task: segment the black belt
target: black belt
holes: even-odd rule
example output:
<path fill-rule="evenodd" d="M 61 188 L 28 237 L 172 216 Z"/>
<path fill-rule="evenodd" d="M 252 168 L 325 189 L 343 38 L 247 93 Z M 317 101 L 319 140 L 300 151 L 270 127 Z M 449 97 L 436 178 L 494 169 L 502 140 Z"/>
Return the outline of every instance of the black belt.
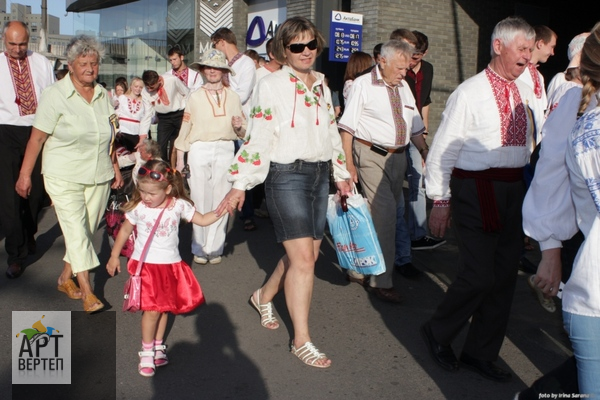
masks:
<path fill-rule="evenodd" d="M 176 116 L 179 114 L 183 114 L 184 110 L 182 109 L 183 110 L 172 111 L 174 112 L 162 113 L 156 113 L 160 118 L 160 116 L 167 117 L 172 116 Z"/>
<path fill-rule="evenodd" d="M 404 146 L 396 148 L 386 148 L 382 146 L 374 144 L 368 141 L 356 137 L 353 139 L 373 149 L 374 148 L 383 150 L 387 152 L 388 153 L 403 153 L 406 149 L 407 146 Z"/>

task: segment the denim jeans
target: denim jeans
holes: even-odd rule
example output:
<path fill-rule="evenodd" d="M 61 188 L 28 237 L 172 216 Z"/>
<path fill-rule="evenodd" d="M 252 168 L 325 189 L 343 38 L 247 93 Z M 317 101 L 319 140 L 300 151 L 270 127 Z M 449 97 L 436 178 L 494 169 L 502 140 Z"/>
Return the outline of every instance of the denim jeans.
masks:
<path fill-rule="evenodd" d="M 403 265 L 412 262 L 411 251 L 411 239 L 409 235 L 407 223 L 405 217 L 405 205 L 404 196 L 403 194 L 401 200 L 397 208 L 397 216 L 395 246 L 395 265 Z"/>
<path fill-rule="evenodd" d="M 407 169 L 406 178 L 408 182 L 409 189 L 408 208 L 408 228 L 410 235 L 412 241 L 418 240 L 424 237 L 428 234 L 427 227 L 426 202 L 426 195 L 423 180 L 423 171 L 422 158 L 416 146 L 411 143 L 407 153 Z"/>
<path fill-rule="evenodd" d="M 600 332 L 600 317 L 584 316 L 563 311 L 563 319 L 565 328 L 571 341 L 577 363 L 577 367 L 579 388 L 581 394 L 590 394 L 592 397 L 600 395 L 600 337 L 597 332 Z"/>

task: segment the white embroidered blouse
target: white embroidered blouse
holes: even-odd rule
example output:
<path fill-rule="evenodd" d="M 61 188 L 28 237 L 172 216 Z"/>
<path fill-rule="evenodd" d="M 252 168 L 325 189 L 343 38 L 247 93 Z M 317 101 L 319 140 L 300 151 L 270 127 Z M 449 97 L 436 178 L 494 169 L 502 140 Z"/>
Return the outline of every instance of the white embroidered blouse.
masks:
<path fill-rule="evenodd" d="M 235 189 L 247 190 L 264 181 L 268 173 L 270 162 L 289 164 L 297 160 L 312 162 L 325 161 L 332 161 L 335 181 L 341 181 L 349 178 L 340 137 L 335 120 L 330 91 L 323 82 L 323 74 L 313 71 L 312 73 L 317 79 L 311 88 L 307 88 L 290 67 L 286 66 L 261 79 L 254 92 L 251 102 L 248 130 L 245 142 L 239 150 L 234 161 L 229 170 L 228 179 Z"/>

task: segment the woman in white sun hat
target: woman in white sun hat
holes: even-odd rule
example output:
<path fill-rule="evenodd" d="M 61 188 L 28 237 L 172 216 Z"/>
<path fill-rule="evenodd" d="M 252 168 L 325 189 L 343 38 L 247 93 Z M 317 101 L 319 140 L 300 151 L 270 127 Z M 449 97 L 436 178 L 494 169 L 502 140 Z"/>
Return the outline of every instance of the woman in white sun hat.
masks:
<path fill-rule="evenodd" d="M 190 64 L 199 67 L 204 79 L 204 85 L 191 94 L 185 109 L 181 129 L 175 143 L 177 151 L 177 170 L 184 169 L 184 154 L 187 153 L 187 162 L 189 166 L 188 183 L 190 187 L 190 196 L 194 203 L 198 212 L 205 213 L 214 210 L 233 185 L 227 181 L 226 176 L 234 157 L 234 141 L 244 137 L 246 124 L 239 96 L 229 88 L 228 73 L 236 74 L 228 65 L 224 52 L 212 48 L 203 54 L 201 61 Z M 192 249 L 195 264 L 220 264 L 225 241 L 228 216 L 207 227 L 193 226 Z"/>

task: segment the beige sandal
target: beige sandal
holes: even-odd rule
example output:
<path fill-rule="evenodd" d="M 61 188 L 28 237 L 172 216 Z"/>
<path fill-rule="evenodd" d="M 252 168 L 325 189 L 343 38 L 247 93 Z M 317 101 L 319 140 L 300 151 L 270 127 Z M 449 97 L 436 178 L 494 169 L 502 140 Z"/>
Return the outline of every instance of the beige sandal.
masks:
<path fill-rule="evenodd" d="M 292 343 L 290 347 L 290 352 L 294 355 L 298 357 L 301 361 L 307 365 L 312 366 L 318 368 L 329 368 L 332 364 L 316 364 L 317 361 L 323 360 L 327 360 L 325 353 L 321 353 L 311 342 L 306 342 L 305 344 L 297 349 L 295 347 Z"/>
<path fill-rule="evenodd" d="M 279 328 L 279 321 L 274 317 L 273 312 L 273 307 L 272 302 L 270 302 L 263 304 L 260 303 L 261 289 L 259 289 L 252 294 L 248 302 L 259 312 L 261 325 L 266 328 L 273 330 Z M 254 300 L 254 296 L 256 293 L 257 301 Z M 272 327 L 269 327 L 270 324 L 276 326 Z"/>
<path fill-rule="evenodd" d="M 84 298 L 83 303 L 83 307 L 85 312 L 88 313 L 93 313 L 103 308 L 104 304 L 93 294 L 89 294 Z"/>
<path fill-rule="evenodd" d="M 63 282 L 63 284 L 57 286 L 58 291 L 65 293 L 70 299 L 74 299 L 77 300 L 82 298 L 82 295 L 80 290 L 75 284 L 72 279 L 68 279 Z"/>

